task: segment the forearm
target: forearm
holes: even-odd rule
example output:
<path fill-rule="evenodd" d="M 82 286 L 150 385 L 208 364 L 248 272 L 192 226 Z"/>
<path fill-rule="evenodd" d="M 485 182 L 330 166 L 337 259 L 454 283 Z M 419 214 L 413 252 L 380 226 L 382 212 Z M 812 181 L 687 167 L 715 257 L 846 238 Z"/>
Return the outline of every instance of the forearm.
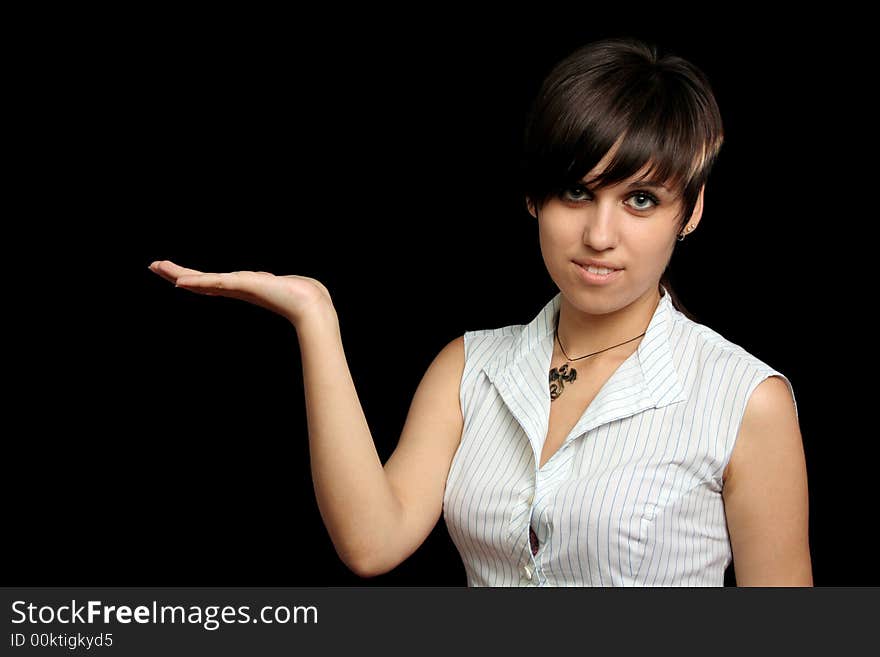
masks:
<path fill-rule="evenodd" d="M 354 385 L 345 356 L 337 316 L 331 305 L 297 326 L 302 362 L 312 478 L 320 513 L 338 554 L 345 564 L 355 572 L 365 569 L 393 534 L 393 527 L 400 517 L 399 503 L 386 476 Z"/>

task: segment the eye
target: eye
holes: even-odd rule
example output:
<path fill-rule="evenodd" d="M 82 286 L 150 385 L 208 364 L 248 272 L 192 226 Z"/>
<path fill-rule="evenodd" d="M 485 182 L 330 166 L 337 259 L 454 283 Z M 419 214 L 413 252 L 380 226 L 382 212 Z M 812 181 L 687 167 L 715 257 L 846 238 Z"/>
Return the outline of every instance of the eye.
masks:
<path fill-rule="evenodd" d="M 580 185 L 575 185 L 563 189 L 559 196 L 563 199 L 561 200 L 580 202 L 578 201 L 589 200 L 585 198 L 573 198 L 567 193 L 575 190 L 579 191 L 581 195 L 588 194 L 588 193 L 584 187 Z"/>
<path fill-rule="evenodd" d="M 639 198 L 641 203 L 645 203 L 645 199 L 652 204 L 645 207 L 638 206 L 633 206 L 634 209 L 643 211 L 651 209 L 659 205 L 659 201 L 654 195 L 644 191 L 636 191 L 628 198 Z"/>
<path fill-rule="evenodd" d="M 660 205 L 659 199 L 653 194 L 644 190 L 634 190 L 627 199 L 637 199 L 637 203 L 630 206 L 637 211 L 644 211 L 652 209 Z M 582 185 L 573 185 L 562 190 L 560 194 L 561 199 L 568 202 L 578 203 L 590 200 L 590 192 Z"/>

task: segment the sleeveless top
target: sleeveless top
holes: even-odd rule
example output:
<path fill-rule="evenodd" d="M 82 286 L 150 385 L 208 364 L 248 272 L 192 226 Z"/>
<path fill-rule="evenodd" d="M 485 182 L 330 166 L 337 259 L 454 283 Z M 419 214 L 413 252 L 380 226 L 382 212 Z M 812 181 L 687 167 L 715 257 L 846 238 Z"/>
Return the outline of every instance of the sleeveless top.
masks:
<path fill-rule="evenodd" d="M 780 376 L 787 383 L 797 415 L 793 386 L 787 377 L 711 329 L 688 318 L 674 307 L 664 286 L 661 297 L 639 347 L 612 373 L 550 460 L 538 469 L 550 413 L 549 373 L 561 296 L 558 292 L 529 324 L 465 332 L 465 365 L 460 386 L 460 400 L 464 421 L 461 441 L 452 459 L 443 497 L 442 515 L 465 568 L 468 586 L 723 586 L 724 571 L 733 559 L 722 498 L 722 474 L 730 458 L 747 402 L 755 387 L 768 376 Z"/>

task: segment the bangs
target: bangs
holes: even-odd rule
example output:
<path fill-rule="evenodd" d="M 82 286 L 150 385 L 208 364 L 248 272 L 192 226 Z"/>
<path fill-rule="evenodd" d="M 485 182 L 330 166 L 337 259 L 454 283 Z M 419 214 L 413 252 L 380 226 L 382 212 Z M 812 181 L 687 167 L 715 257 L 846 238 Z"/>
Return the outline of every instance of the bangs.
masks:
<path fill-rule="evenodd" d="M 612 149 L 616 149 L 604 170 L 586 182 L 599 188 L 615 185 L 627 180 L 666 186 L 675 197 L 693 195 L 693 189 L 704 183 L 723 141 L 723 132 L 720 115 L 707 82 L 700 73 L 677 58 L 660 66 L 630 61 L 603 62 L 599 51 L 585 61 L 576 53 L 560 64 L 545 81 L 532 110 L 526 131 L 522 165 L 523 191 L 528 198 L 544 203 L 550 196 L 582 181 Z"/>
<path fill-rule="evenodd" d="M 561 140 L 554 148 L 568 164 L 554 176 L 556 184 L 550 187 L 565 187 L 578 182 L 594 169 L 604 156 L 616 146 L 616 151 L 605 169 L 587 182 L 599 188 L 615 185 L 632 178 L 638 182 L 664 185 L 677 195 L 706 167 L 707 153 L 716 149 L 706 144 L 706 137 L 693 128 L 698 126 L 687 117 L 664 111 L 664 107 L 649 100 L 640 111 L 627 113 L 627 108 L 610 108 L 606 123 L 590 122 L 579 130 L 565 130 L 562 134 L 579 134 L 579 139 Z M 613 133 L 616 127 L 621 133 Z"/>

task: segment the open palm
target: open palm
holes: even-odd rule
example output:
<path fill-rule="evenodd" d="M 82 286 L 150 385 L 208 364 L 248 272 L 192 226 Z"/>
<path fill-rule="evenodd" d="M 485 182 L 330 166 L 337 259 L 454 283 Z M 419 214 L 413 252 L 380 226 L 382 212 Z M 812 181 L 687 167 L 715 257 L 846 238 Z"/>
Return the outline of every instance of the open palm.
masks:
<path fill-rule="evenodd" d="M 223 273 L 208 273 L 180 266 L 167 259 L 150 263 L 149 268 L 156 274 L 180 287 L 202 294 L 213 296 L 224 296 L 243 300 L 281 315 L 296 325 L 314 308 L 321 304 L 332 303 L 329 291 L 320 281 L 306 276 L 292 275 L 277 276 L 266 271 L 238 271 Z"/>

